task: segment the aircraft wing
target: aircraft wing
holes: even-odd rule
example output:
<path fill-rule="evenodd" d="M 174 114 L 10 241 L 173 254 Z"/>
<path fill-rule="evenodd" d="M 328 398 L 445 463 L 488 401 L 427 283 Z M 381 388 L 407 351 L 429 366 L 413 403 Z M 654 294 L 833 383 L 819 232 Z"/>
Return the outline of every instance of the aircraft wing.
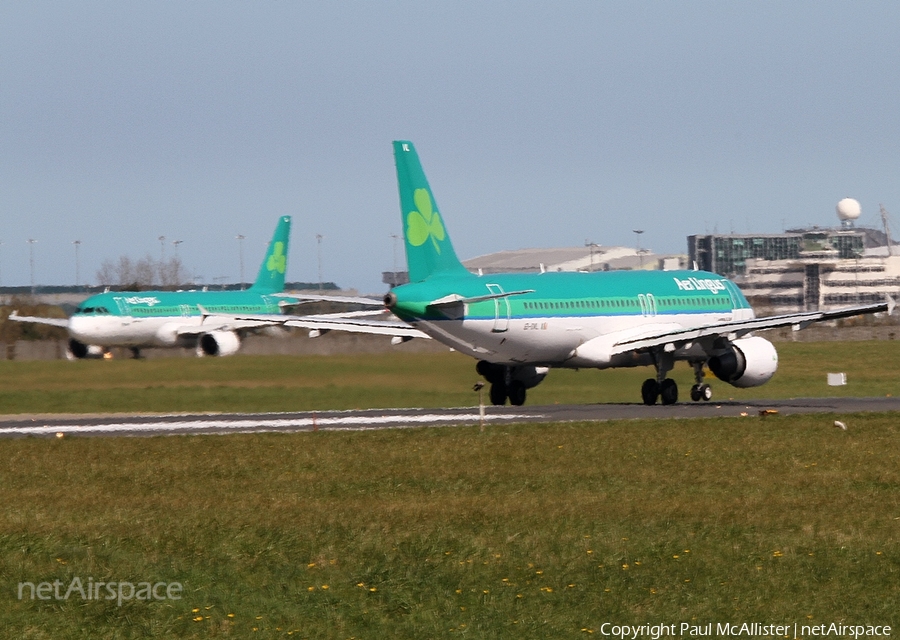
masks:
<path fill-rule="evenodd" d="M 613 345 L 612 355 L 664 346 L 667 351 L 672 351 L 686 344 L 700 339 L 716 337 L 725 335 L 739 337 L 751 332 L 789 326 L 799 329 L 807 328 L 812 323 L 886 311 L 891 314 L 895 306 L 894 300 L 888 296 L 887 302 L 881 303 L 855 306 L 829 311 L 814 311 L 719 323 L 686 329 L 665 330 L 652 335 L 620 341 Z"/>
<path fill-rule="evenodd" d="M 303 328 L 322 331 L 337 330 L 349 332 L 385 335 L 397 337 L 431 339 L 428 335 L 401 321 L 382 320 L 359 318 L 338 317 L 294 316 L 286 316 L 283 326 Z"/>
<path fill-rule="evenodd" d="M 364 305 L 367 306 L 380 307 L 384 306 L 383 300 L 364 297 L 342 296 L 316 295 L 298 295 L 287 293 L 278 293 L 274 294 L 269 294 L 273 297 L 287 298 L 297 302 L 286 302 L 283 304 L 299 304 L 309 302 L 329 302 Z"/>
<path fill-rule="evenodd" d="M 48 325 L 66 328 L 68 327 L 68 319 L 60 318 L 53 318 L 29 316 L 19 316 L 17 311 L 13 311 L 8 317 L 9 320 L 21 322 L 28 322 Z"/>
<path fill-rule="evenodd" d="M 255 316 L 209 316 L 200 327 L 184 327 L 202 333 L 212 330 L 207 324 L 216 320 L 223 322 L 223 330 L 226 326 L 233 329 L 242 328 L 255 328 L 269 326 L 296 327 L 324 332 L 334 330 L 356 333 L 365 333 L 398 337 L 431 339 L 428 335 L 399 320 L 384 320 L 371 317 L 383 314 L 383 308 L 375 312 L 367 311 L 302 316 L 290 315 Z"/>

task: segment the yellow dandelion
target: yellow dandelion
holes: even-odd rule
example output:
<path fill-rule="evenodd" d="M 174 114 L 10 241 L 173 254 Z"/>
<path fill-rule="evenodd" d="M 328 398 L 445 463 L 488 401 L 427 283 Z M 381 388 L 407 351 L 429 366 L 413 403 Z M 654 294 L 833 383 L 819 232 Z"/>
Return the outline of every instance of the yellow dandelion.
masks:
<path fill-rule="evenodd" d="M 593 551 L 589 549 L 586 553 L 589 555 L 593 554 Z"/>
<path fill-rule="evenodd" d="M 365 587 L 365 584 L 362 582 L 360 582 L 355 586 L 360 587 Z"/>
<path fill-rule="evenodd" d="M 673 559 L 678 559 L 680 556 L 677 554 L 672 555 Z"/>
<path fill-rule="evenodd" d="M 311 592 L 315 590 L 315 587 L 313 586 L 309 586 L 307 590 L 309 591 L 307 592 Z"/>
<path fill-rule="evenodd" d="M 196 622 L 199 622 L 203 620 L 204 619 L 203 616 L 197 616 L 192 619 Z"/>
<path fill-rule="evenodd" d="M 542 575 L 543 573 L 543 571 L 541 570 L 539 570 L 535 572 L 537 576 L 538 575 Z"/>
<path fill-rule="evenodd" d="M 199 608 L 193 608 L 192 611 L 192 613 L 195 613 L 199 612 Z"/>
<path fill-rule="evenodd" d="M 235 614 L 233 613 L 228 613 L 227 616 L 229 618 L 234 618 L 235 616 Z"/>
<path fill-rule="evenodd" d="M 377 590 L 377 588 L 376 587 L 372 587 L 368 589 L 370 590 L 368 591 L 372 592 L 376 592 Z"/>
<path fill-rule="evenodd" d="M 308 566 L 308 568 L 312 568 L 316 566 L 316 564 L 314 563 L 310 563 L 306 566 Z"/>

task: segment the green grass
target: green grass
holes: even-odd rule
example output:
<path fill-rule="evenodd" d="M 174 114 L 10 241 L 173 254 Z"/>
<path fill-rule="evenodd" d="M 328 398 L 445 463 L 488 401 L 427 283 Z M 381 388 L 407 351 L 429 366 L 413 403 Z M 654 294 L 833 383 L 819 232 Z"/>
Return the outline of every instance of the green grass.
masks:
<path fill-rule="evenodd" d="M 540 425 L 345 433 L 314 433 L 179 437 L 0 440 L 0 637 L 21 638 L 453 638 L 571 638 L 598 635 L 601 624 L 754 622 L 900 624 L 900 415 L 878 414 Z M 390 406 L 472 406 L 473 361 L 458 354 L 396 354 L 384 356 L 308 357 L 249 357 L 98 362 L 0 362 L 0 413 L 132 411 L 269 411 Z M 780 344 L 781 368 L 774 381 L 758 389 L 740 390 L 715 382 L 716 398 L 897 394 L 900 375 L 896 342 Z M 529 403 L 635 402 L 647 369 L 611 371 L 555 371 L 530 394 Z M 183 599 L 167 601 L 37 601 L 17 599 L 18 583 L 75 579 L 184 584 Z M 847 387 L 825 386 L 828 371 L 847 372 Z M 674 373 L 684 393 L 692 378 L 683 364 Z M 851 427 L 846 433 L 830 425 L 838 417 Z"/>
<path fill-rule="evenodd" d="M 471 384 L 480 379 L 474 371 L 474 361 L 457 353 L 413 354 L 399 352 L 385 355 L 288 357 L 239 356 L 230 358 L 31 362 L 0 361 L 0 414 L 32 413 L 286 411 L 413 406 L 418 407 L 471 406 L 477 402 Z M 773 380 L 760 388 L 740 390 L 713 379 L 714 399 L 781 398 L 830 395 L 881 396 L 900 393 L 900 343 L 893 341 L 841 343 L 779 343 L 780 369 Z M 544 382 L 529 392 L 528 404 L 618 402 L 638 402 L 641 382 L 653 372 L 648 368 L 603 371 L 552 370 Z M 671 374 L 678 381 L 683 401 L 693 380 L 691 369 L 681 362 Z M 844 387 L 827 387 L 826 372 L 847 372 L 849 384 Z"/>
<path fill-rule="evenodd" d="M 840 415 L 849 426 L 847 433 L 831 427 L 832 415 L 687 421 L 639 421 L 470 428 L 421 429 L 357 433 L 313 433 L 151 438 L 29 439 L 0 441 L 0 630 L 15 638 L 294 638 L 584 638 L 603 624 L 741 622 L 900 624 L 900 422 L 897 415 Z M 18 582 L 74 579 L 181 582 L 185 598 L 167 602 L 49 601 L 17 600 Z"/>

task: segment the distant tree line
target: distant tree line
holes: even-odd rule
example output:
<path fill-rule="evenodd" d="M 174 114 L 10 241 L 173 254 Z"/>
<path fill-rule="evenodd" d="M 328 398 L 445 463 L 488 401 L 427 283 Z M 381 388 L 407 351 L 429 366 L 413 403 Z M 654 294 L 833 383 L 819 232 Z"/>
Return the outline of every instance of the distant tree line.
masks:
<path fill-rule="evenodd" d="M 140 290 L 154 287 L 163 288 L 178 288 L 189 284 L 187 273 L 179 257 L 173 256 L 163 260 L 157 260 L 149 255 L 138 260 L 134 260 L 128 256 L 124 255 L 115 260 L 104 260 L 96 274 L 97 283 L 102 287 L 111 287 L 127 290 Z"/>

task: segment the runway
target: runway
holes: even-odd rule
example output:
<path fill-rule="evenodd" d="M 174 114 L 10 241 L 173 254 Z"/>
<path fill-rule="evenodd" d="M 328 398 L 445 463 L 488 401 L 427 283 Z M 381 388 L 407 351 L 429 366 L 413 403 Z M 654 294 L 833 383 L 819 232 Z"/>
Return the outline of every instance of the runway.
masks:
<path fill-rule="evenodd" d="M 130 436 L 220 434 L 262 432 L 293 432 L 366 430 L 396 428 L 468 426 L 481 424 L 479 407 L 444 409 L 387 409 L 259 414 L 180 414 L 174 415 L 12 416 L 0 417 L 0 437 Z M 682 403 L 669 406 L 633 404 L 552 405 L 528 407 L 485 407 L 484 425 L 523 423 L 677 418 L 757 417 L 763 412 L 777 411 L 779 415 L 811 413 L 830 413 L 883 412 L 900 411 L 900 398 L 817 398 L 740 402 Z"/>

